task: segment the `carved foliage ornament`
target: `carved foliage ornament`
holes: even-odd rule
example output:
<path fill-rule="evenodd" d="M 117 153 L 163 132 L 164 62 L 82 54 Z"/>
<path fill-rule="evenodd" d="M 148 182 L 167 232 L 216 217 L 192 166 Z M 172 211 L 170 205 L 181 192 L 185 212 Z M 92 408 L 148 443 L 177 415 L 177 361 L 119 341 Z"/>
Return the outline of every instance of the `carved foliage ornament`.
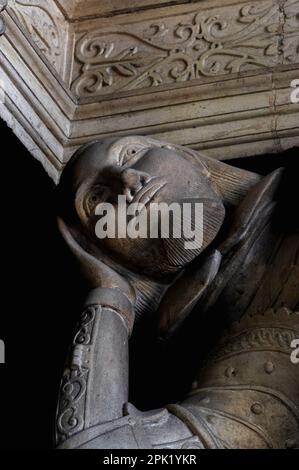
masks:
<path fill-rule="evenodd" d="M 289 33 L 295 42 L 298 38 L 298 24 L 299 0 L 289 0 L 284 4 L 285 12 L 276 2 L 266 0 L 237 6 L 185 15 L 178 24 L 178 19 L 169 18 L 152 24 L 120 27 L 116 30 L 86 33 L 79 40 L 76 47 L 76 58 L 79 65 L 78 74 L 72 85 L 72 89 L 76 95 L 81 97 L 149 87 L 245 71 L 262 67 L 271 67 L 284 62 L 283 28 L 286 20 L 289 27 Z M 293 50 L 288 55 L 290 60 L 295 60 Z"/>
<path fill-rule="evenodd" d="M 59 28 L 56 22 L 55 16 L 47 6 L 47 2 L 42 2 L 34 0 L 10 0 L 10 6 L 19 21 L 28 33 L 34 42 L 47 58 L 52 65 L 59 70 L 60 58 L 62 54 L 61 49 L 61 40 Z"/>
<path fill-rule="evenodd" d="M 284 55 L 286 63 L 299 63 L 299 33 L 298 35 L 299 27 L 299 0 L 287 0 L 284 6 L 285 23 L 284 28 L 285 37 L 284 38 L 283 47 Z"/>
<path fill-rule="evenodd" d="M 0 0 L 0 35 L 2 35 L 4 33 L 5 29 L 5 25 L 4 20 L 1 14 L 3 12 L 7 5 L 7 0 Z"/>

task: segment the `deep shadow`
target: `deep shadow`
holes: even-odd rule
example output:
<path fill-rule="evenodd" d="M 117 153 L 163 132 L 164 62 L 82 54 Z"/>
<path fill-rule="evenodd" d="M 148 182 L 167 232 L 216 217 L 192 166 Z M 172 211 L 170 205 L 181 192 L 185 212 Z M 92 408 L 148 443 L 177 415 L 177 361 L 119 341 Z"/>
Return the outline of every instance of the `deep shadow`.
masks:
<path fill-rule="evenodd" d="M 68 347 L 71 341 L 74 327 L 82 299 L 80 285 L 73 259 L 69 256 L 57 231 L 54 211 L 53 196 L 55 186 L 45 172 L 40 164 L 31 157 L 11 131 L 1 121 L 0 130 L 2 149 L 2 180 L 4 184 L 1 207 L 3 240 L 2 245 L 2 304 L 0 320 L 0 337 L 6 341 L 6 365 L 1 366 L 1 397 L 0 406 L 1 448 L 48 448 L 52 446 L 55 409 L 59 383 Z"/>
<path fill-rule="evenodd" d="M 14 449 L 39 448 L 49 448 L 53 447 L 54 417 L 59 384 L 68 348 L 71 343 L 76 321 L 80 312 L 85 290 L 77 273 L 76 264 L 65 248 L 56 228 L 54 201 L 55 187 L 39 163 L 34 160 L 4 123 L 0 122 L 0 131 L 2 147 L 2 172 L 4 184 L 2 195 L 2 232 L 4 240 L 2 245 L 3 273 L 2 306 L 0 320 L 0 336 L 6 343 L 6 365 L 1 367 L 1 395 L 0 407 L 1 447 Z M 194 364 L 187 361 L 191 353 L 188 327 L 170 350 L 162 343 L 157 343 L 152 325 L 143 325 L 131 342 L 131 401 L 142 409 L 157 407 L 180 398 L 188 386 Z M 298 150 L 294 149 L 277 156 L 256 157 L 229 161 L 228 163 L 265 174 L 280 166 L 290 167 L 290 178 L 298 178 Z M 203 343 L 202 352 L 206 347 L 207 330 L 191 323 L 193 342 Z"/>

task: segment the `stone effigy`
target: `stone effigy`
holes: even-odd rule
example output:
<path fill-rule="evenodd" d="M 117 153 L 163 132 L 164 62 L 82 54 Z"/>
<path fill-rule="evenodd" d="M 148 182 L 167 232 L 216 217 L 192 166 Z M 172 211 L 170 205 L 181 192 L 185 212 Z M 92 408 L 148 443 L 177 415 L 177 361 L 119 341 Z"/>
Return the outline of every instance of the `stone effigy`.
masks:
<path fill-rule="evenodd" d="M 209 448 L 299 448 L 299 376 L 296 361 L 291 360 L 295 343 L 299 337 L 299 276 L 298 254 L 299 242 L 297 213 L 287 211 L 294 198 L 284 169 L 279 169 L 264 177 L 209 158 L 194 150 L 144 137 L 134 136 L 108 139 L 92 143 L 79 150 L 65 167 L 57 192 L 60 231 L 78 262 L 89 290 L 62 380 L 57 415 L 57 444 L 59 448 L 167 448 L 176 449 Z M 192 389 L 182 401 L 157 410 L 141 412 L 128 402 L 128 343 L 131 332 L 144 315 L 158 322 L 157 334 L 167 338 L 178 333 L 189 318 L 196 317 L 199 325 L 207 317 L 213 325 L 221 325 L 219 337 L 215 340 L 194 377 Z M 108 202 L 117 207 L 118 195 L 126 196 L 128 204 L 137 201 L 155 202 L 176 203 L 203 201 L 203 239 L 201 248 L 186 251 L 183 238 L 118 238 L 101 240 L 95 235 L 96 209 L 99 203 Z"/>

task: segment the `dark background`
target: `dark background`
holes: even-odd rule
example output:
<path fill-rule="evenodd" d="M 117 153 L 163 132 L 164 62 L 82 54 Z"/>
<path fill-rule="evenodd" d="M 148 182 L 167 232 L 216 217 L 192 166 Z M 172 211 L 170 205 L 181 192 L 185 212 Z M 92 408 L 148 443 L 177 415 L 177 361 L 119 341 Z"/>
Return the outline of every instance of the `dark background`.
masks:
<path fill-rule="evenodd" d="M 33 159 L 7 126 L 0 120 L 2 187 L 1 209 L 2 255 L 0 337 L 6 343 L 6 365 L 0 365 L 0 448 L 22 449 L 29 448 L 53 448 L 54 419 L 59 383 L 66 355 L 85 294 L 74 261 L 68 253 L 56 230 L 54 199 L 55 186 L 39 163 Z M 183 354 L 179 354 L 170 361 L 168 356 L 163 357 L 163 346 L 159 345 L 151 352 L 152 338 L 149 333 L 147 342 L 132 339 L 131 400 L 142 409 L 155 407 L 177 399 L 182 391 L 182 376 L 187 373 Z M 280 166 L 289 166 L 291 178 L 288 182 L 298 185 L 298 165 L 299 151 L 294 149 L 280 155 L 259 157 L 230 161 L 231 164 L 265 174 Z"/>

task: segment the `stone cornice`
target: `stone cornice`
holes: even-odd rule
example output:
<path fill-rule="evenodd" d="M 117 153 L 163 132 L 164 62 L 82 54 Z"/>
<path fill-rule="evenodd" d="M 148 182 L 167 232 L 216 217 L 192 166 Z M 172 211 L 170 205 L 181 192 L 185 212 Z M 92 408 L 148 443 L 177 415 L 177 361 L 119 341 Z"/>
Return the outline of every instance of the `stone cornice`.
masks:
<path fill-rule="evenodd" d="M 75 0 L 76 1 L 64 0 L 54 0 L 57 5 L 64 14 L 68 21 L 72 22 L 75 21 L 83 21 L 87 18 L 102 18 L 139 12 L 156 9 L 157 8 L 163 8 L 172 7 L 176 5 L 184 5 L 192 3 L 204 2 L 207 0 L 125 0 L 84 0 L 84 2 Z"/>
<path fill-rule="evenodd" d="M 257 154 L 276 152 L 299 144 L 299 105 L 291 103 L 291 81 L 299 78 L 298 29 L 299 0 L 222 1 L 206 0 L 139 11 L 138 15 L 123 14 L 108 18 L 85 20 L 69 23 L 54 0 L 47 0 L 42 7 L 37 0 L 10 0 L 6 13 L 6 34 L 0 38 L 0 89 L 5 88 L 5 103 L 0 108 L 0 115 L 11 125 L 32 154 L 41 161 L 54 180 L 58 181 L 62 168 L 76 149 L 91 140 L 115 135 L 146 134 L 162 140 L 185 145 L 204 151 L 212 157 L 223 160 Z M 68 5 L 78 6 L 79 2 L 68 0 Z M 162 52 L 158 59 L 153 50 Z"/>
<path fill-rule="evenodd" d="M 0 0 L 0 35 L 2 35 L 4 33 L 5 29 L 5 23 L 3 18 L 2 13 L 6 7 L 7 5 L 7 0 Z"/>

